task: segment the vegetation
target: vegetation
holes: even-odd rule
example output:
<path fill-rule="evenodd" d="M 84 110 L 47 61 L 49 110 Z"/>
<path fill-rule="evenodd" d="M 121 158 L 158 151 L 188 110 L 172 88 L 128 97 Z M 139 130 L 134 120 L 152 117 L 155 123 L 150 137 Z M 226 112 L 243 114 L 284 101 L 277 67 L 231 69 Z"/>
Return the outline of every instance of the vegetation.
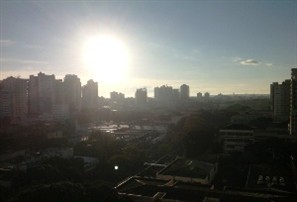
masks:
<path fill-rule="evenodd" d="M 175 126 L 171 126 L 169 131 L 171 136 L 173 137 L 171 144 L 173 145 L 172 149 L 178 149 L 181 153 L 181 155 L 185 155 L 187 157 L 196 157 L 203 154 L 209 150 L 212 149 L 212 145 L 215 144 L 215 135 L 220 128 L 228 124 L 230 120 L 231 116 L 235 114 L 235 112 L 226 110 L 211 111 L 201 110 L 193 114 L 184 118 Z"/>
<path fill-rule="evenodd" d="M 87 140 L 74 145 L 74 155 L 79 156 L 86 156 L 98 159 L 98 163 L 92 171 L 85 171 L 83 159 L 63 159 L 58 157 L 50 158 L 45 158 L 28 166 L 27 172 L 19 172 L 14 175 L 11 189 L 0 189 L 1 201 L 21 202 L 26 201 L 84 201 L 88 202 L 103 201 L 127 201 L 127 199 L 119 197 L 112 188 L 121 180 L 142 170 L 144 162 L 156 161 L 165 155 L 177 157 L 177 155 L 194 158 L 210 153 L 217 154 L 221 152 L 221 145 L 216 139 L 218 130 L 230 123 L 230 118 L 240 110 L 250 111 L 250 107 L 237 104 L 231 106 L 225 110 L 201 110 L 194 112 L 189 116 L 183 118 L 176 124 L 170 124 L 165 139 L 155 144 L 147 142 L 141 142 L 130 145 L 116 140 L 113 136 L 104 134 L 94 130 Z M 229 185 L 244 186 L 249 164 L 261 162 L 288 164 L 289 155 L 297 156 L 296 144 L 274 140 L 262 143 L 251 145 L 244 154 L 234 153 L 227 157 L 219 158 L 219 168 L 220 172 L 215 180 L 216 185 L 224 187 Z M 0 135 L 0 146 L 1 152 L 10 149 L 8 145 L 13 145 L 13 150 L 24 148 L 29 148 L 36 151 L 54 147 L 59 148 L 72 146 L 67 137 L 72 136 L 75 125 L 73 121 L 69 120 L 57 128 L 61 128 L 66 137 L 53 139 L 47 139 L 45 134 L 53 128 L 42 125 L 37 125 L 32 128 L 23 128 L 13 132 Z M 109 120 L 122 120 L 140 123 L 145 123 L 145 118 L 152 119 L 158 117 L 159 120 L 170 120 L 172 115 L 177 112 L 172 111 L 167 114 L 157 114 L 146 112 L 142 113 L 133 111 L 116 113 L 106 110 Z M 266 127 L 271 123 L 271 119 L 260 118 L 250 123 L 259 128 Z M 95 119 L 96 115 L 89 117 L 87 111 L 79 115 L 78 121 L 83 124 Z M 102 121 L 103 119 L 97 117 L 97 121 Z"/>
<path fill-rule="evenodd" d="M 107 186 L 101 183 L 84 184 L 78 183 L 74 183 L 67 181 L 62 181 L 56 183 L 46 184 L 42 184 L 34 186 L 29 187 L 19 192 L 13 197 L 8 201 L 13 202 L 53 202 L 51 201 L 60 202 L 93 202 L 100 201 L 104 202 L 115 201 L 115 202 L 119 201 L 130 201 L 117 195 L 115 191 Z"/>
<path fill-rule="evenodd" d="M 35 163 L 31 166 L 28 167 L 26 173 L 20 172 L 13 180 L 12 186 L 16 189 L 20 189 L 23 187 L 41 184 L 52 183 L 62 181 L 67 181 L 69 180 L 75 182 L 81 182 L 83 179 L 83 174 L 84 170 L 83 165 L 83 161 L 80 159 L 66 159 L 58 157 L 54 157 L 52 158 L 44 159 Z"/>

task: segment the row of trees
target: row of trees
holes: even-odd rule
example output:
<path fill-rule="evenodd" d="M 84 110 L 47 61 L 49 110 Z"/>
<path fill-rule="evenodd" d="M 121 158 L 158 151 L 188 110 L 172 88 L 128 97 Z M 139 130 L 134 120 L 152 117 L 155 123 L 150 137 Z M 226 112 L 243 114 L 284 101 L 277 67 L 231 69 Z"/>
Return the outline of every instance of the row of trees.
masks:
<path fill-rule="evenodd" d="M 100 178 L 84 171 L 84 165 L 83 160 L 78 158 L 66 159 L 58 157 L 52 157 L 54 158 L 44 159 L 27 168 L 27 172 L 20 172 L 15 174 L 12 183 L 12 187 L 9 189 L 0 188 L 1 201 L 20 202 L 48 201 L 65 202 L 82 201 L 86 202 L 105 201 L 127 201 L 127 199 L 120 197 L 113 189 L 114 184 L 112 184 L 108 181 L 100 180 L 104 178 Z M 96 171 L 103 172 L 102 175 L 108 175 L 113 173 L 105 172 L 98 167 Z"/>
<path fill-rule="evenodd" d="M 101 182 L 85 183 L 75 183 L 68 181 L 61 181 L 55 183 L 45 184 L 41 184 L 29 187 L 13 195 L 8 201 L 13 202 L 53 202 L 51 201 L 58 202 L 95 202 L 99 201 L 106 202 L 112 201 L 116 202 L 120 202 L 131 201 L 126 198 L 120 196 L 112 189 L 105 185 Z"/>
<path fill-rule="evenodd" d="M 228 110 L 222 110 L 212 111 L 200 110 L 187 117 L 183 118 L 177 125 L 171 125 L 169 129 L 169 135 L 171 138 L 170 143 L 172 150 L 179 150 L 180 155 L 184 155 L 187 157 L 196 157 L 203 154 L 212 147 L 215 143 L 215 136 L 218 130 L 229 123 L 231 116 L 235 114 L 235 112 Z"/>
<path fill-rule="evenodd" d="M 81 142 L 75 146 L 74 151 L 75 155 L 82 156 L 87 156 L 96 157 L 99 161 L 98 165 L 93 174 L 98 178 L 117 182 L 121 179 L 134 174 L 142 169 L 143 163 L 148 156 L 149 146 L 148 144 L 144 143 L 137 145 L 126 145 L 116 140 L 115 138 L 108 134 L 103 134 L 97 130 L 91 135 L 87 141 Z M 119 166 L 117 170 L 114 169 L 115 166 Z"/>

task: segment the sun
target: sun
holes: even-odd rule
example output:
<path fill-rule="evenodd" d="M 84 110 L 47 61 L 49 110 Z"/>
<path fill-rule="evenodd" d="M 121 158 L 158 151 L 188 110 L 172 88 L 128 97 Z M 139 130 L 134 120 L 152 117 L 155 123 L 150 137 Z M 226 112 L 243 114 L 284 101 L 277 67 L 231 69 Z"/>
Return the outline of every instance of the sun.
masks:
<path fill-rule="evenodd" d="M 123 41 L 113 36 L 105 35 L 97 35 L 99 36 L 94 36 L 87 39 L 84 44 L 83 51 L 83 60 L 89 71 L 95 77 L 102 81 L 110 83 L 117 83 L 124 80 L 128 78 L 128 69 L 130 57 L 129 56 L 129 52 L 126 46 Z"/>

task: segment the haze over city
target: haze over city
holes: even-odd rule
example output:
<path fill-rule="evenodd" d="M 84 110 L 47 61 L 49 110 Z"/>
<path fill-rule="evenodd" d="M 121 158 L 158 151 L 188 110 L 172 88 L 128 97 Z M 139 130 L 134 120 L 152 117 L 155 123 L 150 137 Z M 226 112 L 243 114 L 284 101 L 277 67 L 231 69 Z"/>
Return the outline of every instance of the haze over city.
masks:
<path fill-rule="evenodd" d="M 84 85 L 90 78 L 98 82 L 100 96 L 108 96 L 110 92 L 114 90 L 122 92 L 129 96 L 134 96 L 136 88 L 146 87 L 150 96 L 153 96 L 153 87 L 165 84 L 177 87 L 184 83 L 188 84 L 191 88 L 191 96 L 199 92 L 204 92 L 229 94 L 234 93 L 269 94 L 269 84 L 273 81 L 284 81 L 290 73 L 290 69 L 297 66 L 297 1 L 283 1 L 152 1 L 40 1 L 0 1 L 0 8 L 1 25 L 0 30 L 1 53 L 0 62 L 0 79 L 4 79 L 9 76 L 18 76 L 25 78 L 38 73 L 55 74 L 56 78 L 62 78 L 67 74 L 77 74 Z"/>
<path fill-rule="evenodd" d="M 103 1 L 85 0 L 0 0 L 0 201 L 7 202 L 111 202 L 155 201 L 162 202 L 235 202 L 292 202 L 297 200 L 297 0 L 200 0 L 193 1 L 175 0 L 162 1 L 140 0 Z"/>

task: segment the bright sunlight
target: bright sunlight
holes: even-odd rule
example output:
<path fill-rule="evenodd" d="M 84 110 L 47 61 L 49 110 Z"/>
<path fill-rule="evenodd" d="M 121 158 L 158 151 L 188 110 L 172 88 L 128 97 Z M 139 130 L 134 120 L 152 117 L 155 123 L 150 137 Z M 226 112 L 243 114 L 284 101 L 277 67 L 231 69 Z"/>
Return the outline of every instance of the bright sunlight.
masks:
<path fill-rule="evenodd" d="M 119 39 L 115 37 L 106 35 L 96 36 L 90 38 L 85 42 L 83 51 L 83 55 L 84 61 L 88 68 L 91 74 L 95 75 L 95 77 L 102 81 L 109 83 L 117 83 L 124 80 L 128 78 L 128 72 L 129 54 L 127 49 L 124 43 Z"/>

